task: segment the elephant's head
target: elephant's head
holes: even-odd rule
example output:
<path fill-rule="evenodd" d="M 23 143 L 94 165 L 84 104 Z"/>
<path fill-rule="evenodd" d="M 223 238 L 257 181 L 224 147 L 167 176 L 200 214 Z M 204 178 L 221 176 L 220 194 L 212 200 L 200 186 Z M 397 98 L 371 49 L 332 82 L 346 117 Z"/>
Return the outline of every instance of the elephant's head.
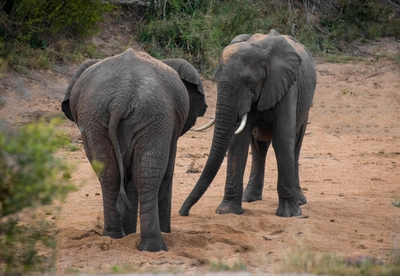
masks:
<path fill-rule="evenodd" d="M 301 59 L 291 44 L 282 36 L 272 29 L 268 35 L 257 34 L 253 35 L 240 35 L 234 38 L 228 46 L 222 52 L 215 76 L 217 83 L 218 96 L 216 110 L 214 135 L 208 160 L 200 178 L 180 210 L 180 215 L 188 215 L 191 206 L 195 204 L 211 183 L 219 169 L 239 121 L 253 108 L 262 111 L 270 109 L 281 100 L 290 87 L 296 80 L 300 65 Z"/>
<path fill-rule="evenodd" d="M 72 113 L 70 107 L 70 94 L 73 87 L 75 83 L 85 70 L 89 68 L 91 66 L 100 61 L 99 59 L 95 59 L 93 60 L 88 60 L 81 64 L 71 79 L 67 88 L 65 96 L 61 105 L 61 108 L 67 118 L 74 122 L 75 122 L 75 120 L 72 115 Z"/>
<path fill-rule="evenodd" d="M 165 59 L 161 61 L 166 64 L 172 68 L 177 71 L 189 94 L 190 108 L 188 116 L 183 129 L 181 135 L 185 134 L 196 122 L 197 117 L 203 116 L 207 108 L 206 100 L 200 76 L 196 69 L 192 65 L 186 61 L 178 58 L 172 59 Z"/>

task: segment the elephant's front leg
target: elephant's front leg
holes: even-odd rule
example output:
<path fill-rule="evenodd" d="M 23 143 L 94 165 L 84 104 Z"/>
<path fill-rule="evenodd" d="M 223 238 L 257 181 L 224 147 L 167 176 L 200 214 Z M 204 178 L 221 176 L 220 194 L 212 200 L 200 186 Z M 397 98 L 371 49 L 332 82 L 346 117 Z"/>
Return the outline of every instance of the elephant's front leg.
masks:
<path fill-rule="evenodd" d="M 242 202 L 251 202 L 259 200 L 262 200 L 262 194 L 264 185 L 265 165 L 267 153 L 270 143 L 270 141 L 266 142 L 257 140 L 253 135 L 251 144 L 252 152 L 252 162 L 250 175 L 249 182 L 243 194 Z"/>
<path fill-rule="evenodd" d="M 277 162 L 278 175 L 277 188 L 279 203 L 276 213 L 276 215 L 284 217 L 298 216 L 302 214 L 301 208 L 300 208 L 296 189 L 299 185 L 297 175 L 295 150 L 296 136 L 296 116 L 297 112 L 296 108 L 297 98 L 297 88 L 294 84 L 282 100 L 274 107 L 275 111 L 276 117 L 272 132 L 273 138 L 272 142 L 274 149 Z"/>
<path fill-rule="evenodd" d="M 285 217 L 298 216 L 302 214 L 302 212 L 300 208 L 296 191 L 297 181 L 295 165 L 294 149 L 293 145 L 294 143 L 294 139 L 286 138 L 276 138 L 273 142 L 273 144 L 277 161 L 278 173 L 278 179 L 277 188 L 279 200 L 279 205 L 275 215 Z"/>
<path fill-rule="evenodd" d="M 233 136 L 230 144 L 228 150 L 227 175 L 226 180 L 224 197 L 223 200 L 216 210 L 216 213 L 221 214 L 231 213 L 240 214 L 244 212 L 242 208 L 243 182 L 244 173 L 247 160 L 248 153 L 250 140 L 251 136 L 248 124 L 245 128 L 240 134 Z"/>

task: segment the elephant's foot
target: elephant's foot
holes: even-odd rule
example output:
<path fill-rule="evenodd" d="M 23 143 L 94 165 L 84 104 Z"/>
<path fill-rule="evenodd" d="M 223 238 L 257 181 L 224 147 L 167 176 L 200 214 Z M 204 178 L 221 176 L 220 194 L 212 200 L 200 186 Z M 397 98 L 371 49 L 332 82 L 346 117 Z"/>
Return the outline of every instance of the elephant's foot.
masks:
<path fill-rule="evenodd" d="M 160 251 L 167 251 L 167 247 L 164 241 L 161 236 L 162 235 L 157 235 L 157 237 L 149 238 L 145 238 L 147 239 L 141 238 L 141 240 L 138 249 L 141 251 L 157 252 Z"/>
<path fill-rule="evenodd" d="M 237 215 L 243 214 L 244 211 L 241 206 L 236 202 L 228 201 L 224 201 L 217 207 L 216 212 L 218 214 L 226 214 L 230 213 L 239 214 Z"/>
<path fill-rule="evenodd" d="M 242 201 L 245 202 L 252 202 L 262 200 L 262 194 L 258 192 L 251 191 L 246 188 L 243 194 Z"/>
<path fill-rule="evenodd" d="M 125 235 L 123 231 L 122 230 L 120 231 L 108 231 L 105 229 L 103 229 L 103 231 L 102 236 L 106 236 L 116 239 L 120 239 L 124 237 Z"/>
<path fill-rule="evenodd" d="M 301 205 L 303 205 L 307 203 L 307 199 L 306 198 L 300 189 L 299 191 L 298 189 L 297 196 L 298 204 Z"/>
<path fill-rule="evenodd" d="M 293 198 L 286 199 L 279 197 L 279 205 L 277 210 L 276 213 L 277 216 L 286 217 L 299 216 L 302 214 L 302 210 L 299 206 L 298 199 L 295 197 L 291 197 Z"/>

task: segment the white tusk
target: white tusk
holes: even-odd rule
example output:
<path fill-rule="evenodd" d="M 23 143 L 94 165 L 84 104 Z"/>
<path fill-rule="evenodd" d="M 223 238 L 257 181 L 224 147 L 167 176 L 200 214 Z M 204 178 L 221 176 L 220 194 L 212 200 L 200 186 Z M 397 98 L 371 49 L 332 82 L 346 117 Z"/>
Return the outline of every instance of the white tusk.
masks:
<path fill-rule="evenodd" d="M 245 113 L 242 117 L 241 122 L 239 127 L 235 132 L 235 134 L 239 134 L 244 128 L 246 124 L 247 118 L 247 113 Z"/>
<path fill-rule="evenodd" d="M 194 129 L 194 131 L 202 131 L 209 128 L 213 125 L 215 124 L 215 119 L 214 117 L 211 121 L 202 127 Z"/>

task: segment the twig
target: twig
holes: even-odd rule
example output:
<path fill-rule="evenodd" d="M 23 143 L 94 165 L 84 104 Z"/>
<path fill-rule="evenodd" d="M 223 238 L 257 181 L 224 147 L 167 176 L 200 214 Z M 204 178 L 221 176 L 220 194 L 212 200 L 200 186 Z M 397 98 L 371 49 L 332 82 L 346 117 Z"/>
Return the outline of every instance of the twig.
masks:
<path fill-rule="evenodd" d="M 103 0 L 103 3 L 110 3 L 120 5 L 134 5 L 148 7 L 150 6 L 150 4 L 149 2 L 145 2 L 138 0 Z"/>
<path fill-rule="evenodd" d="M 391 0 L 387 0 L 387 1 L 397 8 L 400 9 L 400 5 L 396 5 L 398 4 L 392 2 Z"/>
<path fill-rule="evenodd" d="M 381 72 L 377 72 L 365 78 L 366 79 L 373 77 L 377 75 L 381 74 Z"/>

